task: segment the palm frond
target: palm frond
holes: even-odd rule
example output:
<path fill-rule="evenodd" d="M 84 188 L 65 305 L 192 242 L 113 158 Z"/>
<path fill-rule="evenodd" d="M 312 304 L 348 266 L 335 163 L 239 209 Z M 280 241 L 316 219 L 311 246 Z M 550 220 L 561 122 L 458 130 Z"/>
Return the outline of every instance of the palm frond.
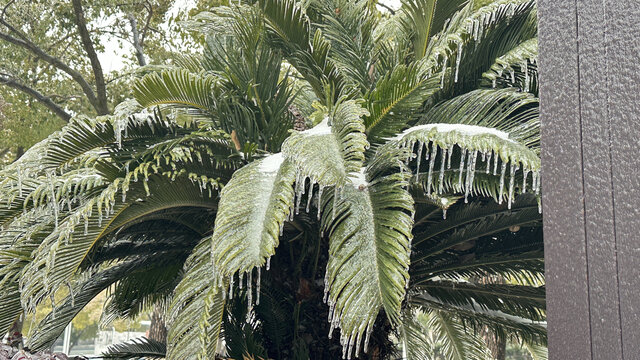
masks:
<path fill-rule="evenodd" d="M 148 74 L 136 83 L 134 87 L 134 96 L 141 105 L 145 107 L 150 107 L 158 105 L 169 105 L 192 108 L 204 113 L 209 113 L 213 105 L 212 88 L 216 82 L 216 78 L 209 74 L 202 73 L 196 74 L 192 73 L 185 69 L 177 69 Z"/>
<path fill-rule="evenodd" d="M 290 161 L 285 160 L 282 154 L 274 154 L 248 165 L 236 172 L 221 194 L 221 199 L 212 240 L 213 261 L 220 276 L 232 276 L 236 273 L 250 272 L 253 268 L 262 266 L 274 253 L 277 246 L 280 230 L 292 210 L 294 197 L 293 184 L 295 180 L 295 169 Z"/>
<path fill-rule="evenodd" d="M 127 360 L 160 359 L 166 357 L 166 345 L 158 341 L 141 337 L 142 338 L 133 339 L 126 342 L 109 346 L 106 351 L 101 354 L 102 359 Z"/>
<path fill-rule="evenodd" d="M 364 172 L 365 180 L 357 186 L 346 186 L 333 196 L 329 195 L 323 203 L 323 207 L 334 211 L 323 211 L 322 224 L 330 239 L 329 258 L 325 280 L 325 296 L 330 307 L 330 316 L 331 328 L 340 328 L 344 355 L 351 358 L 353 349 L 357 357 L 362 342 L 366 350 L 375 319 L 382 307 L 392 324 L 398 324 L 400 320 L 400 309 L 408 279 L 409 249 L 411 237 L 413 202 L 411 197 L 403 187 L 406 180 L 406 174 L 380 175 L 382 169 L 373 167 L 374 172 Z M 397 166 L 397 162 L 390 161 L 390 167 Z"/>
<path fill-rule="evenodd" d="M 167 357 L 178 359 L 212 359 L 216 356 L 218 338 L 222 327 L 226 296 L 224 289 L 216 284 L 216 273 L 211 277 L 211 239 L 207 236 L 196 247 L 185 263 L 185 275 L 175 289 L 173 298 L 169 307 L 168 316 Z"/>
<path fill-rule="evenodd" d="M 317 182 L 321 187 L 332 186 L 342 187 L 350 182 L 349 175 L 360 170 L 364 161 L 364 151 L 369 145 L 366 139 L 361 117 L 368 112 L 353 100 L 341 101 L 326 118 L 312 129 L 301 132 L 294 132 L 283 145 L 283 153 L 299 170 L 303 178 L 308 177 L 312 178 L 312 183 Z"/>

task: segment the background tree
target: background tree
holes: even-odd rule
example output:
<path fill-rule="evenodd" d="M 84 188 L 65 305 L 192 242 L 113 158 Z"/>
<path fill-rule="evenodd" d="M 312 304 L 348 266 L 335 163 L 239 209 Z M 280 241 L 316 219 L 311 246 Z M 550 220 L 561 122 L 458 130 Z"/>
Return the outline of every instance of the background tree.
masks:
<path fill-rule="evenodd" d="M 168 12 L 174 4 L 174 0 L 139 0 L 119 2 L 107 1 L 49 1 L 5 0 L 0 6 L 0 91 L 7 104 L 5 117 L 0 123 L 0 151 L 11 160 L 22 155 L 24 150 L 62 126 L 74 114 L 89 114 L 104 115 L 110 113 L 114 105 L 128 97 L 132 70 L 147 64 L 161 64 L 165 62 L 169 53 L 179 46 L 182 51 L 186 49 L 184 45 L 187 34 L 179 32 L 176 21 L 183 16 L 183 12 Z M 111 62 L 124 62 L 124 66 L 109 74 Z M 118 46 L 124 54 L 102 54 L 106 51 L 115 51 Z"/>

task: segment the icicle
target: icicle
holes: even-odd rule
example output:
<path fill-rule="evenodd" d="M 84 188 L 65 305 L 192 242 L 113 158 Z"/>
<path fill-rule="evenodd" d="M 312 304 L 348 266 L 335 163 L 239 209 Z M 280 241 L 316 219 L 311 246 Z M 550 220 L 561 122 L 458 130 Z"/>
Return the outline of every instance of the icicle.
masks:
<path fill-rule="evenodd" d="M 239 289 L 243 289 L 243 273 L 241 272 L 239 272 L 239 285 L 238 283 Z"/>
<path fill-rule="evenodd" d="M 284 221 L 280 224 L 279 229 L 279 236 L 283 236 L 284 222 Z"/>
<path fill-rule="evenodd" d="M 431 193 L 432 175 L 435 162 L 435 159 L 437 155 L 438 147 L 435 143 L 432 143 L 432 148 L 430 157 L 429 162 L 428 178 L 427 181 L 426 191 L 429 195 Z"/>
<path fill-rule="evenodd" d="M 478 20 L 473 19 L 473 37 L 474 41 L 476 41 L 478 40 L 478 36 L 479 24 Z"/>
<path fill-rule="evenodd" d="M 347 359 L 350 360 L 352 356 L 355 339 L 353 335 L 353 333 L 349 338 L 348 342 Z"/>
<path fill-rule="evenodd" d="M 511 67 L 510 72 L 511 80 L 512 84 L 515 84 L 515 72 Z"/>
<path fill-rule="evenodd" d="M 309 213 L 310 210 L 310 206 L 313 198 L 313 194 L 314 180 L 312 179 L 310 180 L 309 189 L 308 198 L 306 206 L 306 213 Z"/>
<path fill-rule="evenodd" d="M 539 195 L 540 191 L 541 183 L 541 173 L 537 172 L 536 174 L 537 182 L 536 180 L 535 193 L 537 195 Z"/>
<path fill-rule="evenodd" d="M 507 165 L 505 161 L 504 163 L 503 161 L 501 169 L 501 174 L 499 186 L 499 196 L 498 203 L 501 204 L 502 204 L 503 200 L 503 190 L 505 177 L 506 169 Z"/>
<path fill-rule="evenodd" d="M 337 203 L 339 196 L 339 188 L 336 186 L 334 189 L 334 196 L 332 210 L 332 221 L 335 220 L 337 208 Z"/>
<path fill-rule="evenodd" d="M 444 84 L 446 73 L 448 59 L 448 55 L 445 55 L 444 58 L 442 70 L 441 77 L 441 82 L 440 87 L 441 89 L 444 88 Z"/>
<path fill-rule="evenodd" d="M 447 209 L 443 209 L 443 220 L 446 220 L 447 213 Z"/>
<path fill-rule="evenodd" d="M 68 288 L 69 292 L 69 294 L 71 301 L 71 307 L 74 307 L 75 305 L 75 297 L 72 286 L 71 285 L 68 281 L 66 284 Z"/>
<path fill-rule="evenodd" d="M 22 182 L 22 176 L 21 167 L 19 164 L 17 167 L 17 183 L 18 187 L 19 197 L 22 197 L 23 195 Z"/>
<path fill-rule="evenodd" d="M 363 352 L 366 353 L 368 352 L 368 348 L 370 337 L 371 334 L 373 329 L 371 325 L 370 324 L 367 328 L 366 333 L 364 344 Z"/>
<path fill-rule="evenodd" d="M 491 151 L 487 153 L 487 159 L 486 166 L 487 164 L 486 170 L 486 174 L 490 174 L 491 160 L 493 152 L 494 151 Z"/>
<path fill-rule="evenodd" d="M 322 195 L 324 187 L 321 185 L 319 185 L 318 196 L 318 204 L 317 219 L 319 220 L 321 219 L 322 203 Z"/>
<path fill-rule="evenodd" d="M 247 303 L 248 309 L 247 307 L 247 312 L 250 313 L 252 308 L 253 308 L 253 304 L 252 277 L 252 270 L 247 271 Z"/>
<path fill-rule="evenodd" d="M 85 217 L 84 222 L 84 234 L 85 236 L 88 235 L 88 227 L 89 223 L 88 218 Z"/>
<path fill-rule="evenodd" d="M 522 186 L 521 193 L 526 193 L 527 181 L 528 176 L 529 172 L 529 170 L 527 169 L 523 169 L 523 184 Z"/>
<path fill-rule="evenodd" d="M 259 305 L 260 303 L 260 295 L 261 277 L 261 267 L 258 267 L 257 270 L 256 289 L 256 305 Z"/>
<path fill-rule="evenodd" d="M 453 154 L 453 150 L 454 152 L 455 145 L 452 145 L 450 149 L 447 154 L 447 169 L 451 169 L 451 161 Z"/>
<path fill-rule="evenodd" d="M 329 300 L 329 274 L 330 273 L 326 272 L 324 274 L 324 294 L 322 297 L 322 302 L 327 303 L 327 300 Z"/>
<path fill-rule="evenodd" d="M 443 193 L 444 183 L 445 164 L 447 156 L 448 150 L 449 149 L 443 149 L 443 153 L 442 153 L 440 170 L 438 187 L 437 194 Z"/>
<path fill-rule="evenodd" d="M 272 257 L 267 258 L 266 263 L 266 271 L 269 271 L 270 270 L 270 266 L 271 258 Z"/>
<path fill-rule="evenodd" d="M 492 88 L 493 88 L 495 89 L 497 85 L 497 80 L 495 77 L 492 81 Z"/>
<path fill-rule="evenodd" d="M 355 358 L 357 358 L 359 357 L 360 347 L 362 332 L 359 332 L 357 335 L 355 346 Z"/>
<path fill-rule="evenodd" d="M 304 192 L 305 180 L 307 180 L 303 177 L 302 179 L 299 178 L 296 184 L 296 192 L 295 196 L 296 200 L 295 205 L 295 214 L 298 215 L 301 201 L 302 195 Z"/>
<path fill-rule="evenodd" d="M 56 198 L 54 184 L 53 175 L 52 171 L 47 173 L 47 178 L 49 183 L 50 197 L 50 202 L 53 207 L 55 220 L 55 227 L 56 231 L 58 229 L 59 221 L 59 209 L 58 204 Z"/>
<path fill-rule="evenodd" d="M 497 169 L 499 158 L 499 154 L 496 152 L 494 159 L 493 174 L 494 176 L 497 175 Z"/>
<path fill-rule="evenodd" d="M 459 169 L 459 175 L 458 184 L 461 189 L 462 189 L 462 180 L 464 168 L 465 160 L 467 152 L 467 150 L 461 148 L 461 157 Z"/>
<path fill-rule="evenodd" d="M 465 182 L 465 203 L 468 203 L 468 197 L 470 193 L 473 183 L 473 179 L 475 172 L 475 165 L 477 157 L 478 152 L 479 151 L 475 150 L 472 155 L 469 156 L 468 163 L 467 172 Z"/>
<path fill-rule="evenodd" d="M 515 179 L 515 173 L 518 168 L 518 164 L 511 163 L 510 172 L 510 181 L 509 185 L 508 202 L 508 209 L 511 209 L 511 207 L 513 200 L 514 195 Z"/>
<path fill-rule="evenodd" d="M 416 175 L 420 174 L 419 173 L 420 166 L 424 144 L 421 140 L 420 142 L 419 140 L 418 145 L 416 168 Z"/>
<path fill-rule="evenodd" d="M 233 297 L 233 292 L 234 278 L 233 273 L 229 278 L 229 299 L 232 299 Z"/>
<path fill-rule="evenodd" d="M 458 82 L 459 74 L 459 69 L 461 61 L 462 55 L 462 47 L 463 45 L 461 41 L 460 41 L 456 44 L 458 45 L 457 48 L 456 65 L 455 76 L 455 80 L 456 84 Z"/>

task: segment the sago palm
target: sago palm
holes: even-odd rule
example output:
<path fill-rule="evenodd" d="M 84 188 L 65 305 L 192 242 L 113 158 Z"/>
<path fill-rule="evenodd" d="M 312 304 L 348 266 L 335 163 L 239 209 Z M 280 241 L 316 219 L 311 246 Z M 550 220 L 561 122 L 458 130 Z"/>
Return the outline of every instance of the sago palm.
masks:
<path fill-rule="evenodd" d="M 264 358 L 428 358 L 434 338 L 449 359 L 486 358 L 486 351 L 477 335 L 481 328 L 533 345 L 546 343 L 542 234 L 539 207 L 540 170 L 537 83 L 536 6 L 532 0 L 406 0 L 395 15 L 377 11 L 375 1 L 325 0 L 263 0 L 213 9 L 186 24 L 203 35 L 203 54 L 177 56 L 173 64 L 153 67 L 134 87 L 135 100 L 120 104 L 113 116 L 89 119 L 78 115 L 68 126 L 28 151 L 23 158 L 1 171 L 0 192 L 0 330 L 5 331 L 23 311 L 32 312 L 42 301 L 52 301 L 54 310 L 39 324 L 26 345 L 35 350 L 50 346 L 76 314 L 97 294 L 110 289 L 103 321 L 138 315 L 154 304 L 165 306 L 168 322 L 167 357 L 171 359 L 215 358 L 221 332 L 230 356 Z M 476 280 L 494 276 L 503 278 L 502 284 Z"/>

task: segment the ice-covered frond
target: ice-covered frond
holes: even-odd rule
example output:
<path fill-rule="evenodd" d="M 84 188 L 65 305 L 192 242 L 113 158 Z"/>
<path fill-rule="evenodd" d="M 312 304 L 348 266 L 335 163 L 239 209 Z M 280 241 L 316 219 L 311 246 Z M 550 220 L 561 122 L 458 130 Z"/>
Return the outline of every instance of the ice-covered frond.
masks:
<path fill-rule="evenodd" d="M 419 64 L 414 64 L 408 65 L 397 65 L 378 80 L 374 89 L 366 97 L 369 114 L 364 119 L 369 140 L 373 143 L 380 143 L 383 138 L 394 135 L 409 123 L 417 118 L 421 105 L 430 97 L 437 93 L 440 89 L 440 82 L 438 78 L 427 78 L 420 68 Z"/>
<path fill-rule="evenodd" d="M 185 275 L 174 290 L 174 295 L 167 311 L 167 358 L 182 359 L 199 359 L 204 360 L 214 358 L 217 353 L 217 341 L 221 330 L 225 305 L 226 293 L 224 287 L 231 285 L 225 280 L 216 284 L 217 273 L 212 273 L 211 266 L 211 237 L 206 237 L 200 241 L 185 263 L 184 271 Z"/>
<path fill-rule="evenodd" d="M 426 57 L 420 61 L 423 69 L 431 76 L 438 75 L 441 79 L 441 87 L 450 84 L 456 83 L 462 78 L 473 74 L 468 74 L 460 68 L 464 58 L 472 58 L 465 53 L 474 53 L 478 51 L 478 46 L 486 39 L 491 40 L 495 29 L 501 30 L 510 19 L 528 15 L 535 3 L 531 0 L 498 0 L 474 10 L 474 3 L 470 2 L 453 16 L 441 32 L 435 36 L 429 47 Z"/>
<path fill-rule="evenodd" d="M 451 16 L 466 3 L 462 0 L 450 0 L 446 1 L 428 0 L 403 0 L 401 9 L 396 16 L 399 20 L 407 37 L 410 38 L 413 45 L 413 52 L 416 60 L 422 59 L 427 53 L 431 41 L 434 35 L 441 31 L 446 26 Z"/>
<path fill-rule="evenodd" d="M 293 182 L 297 179 L 294 165 L 279 153 L 254 162 L 236 171 L 232 178 L 222 191 L 211 244 L 215 273 L 219 276 L 230 277 L 237 273 L 251 272 L 254 268 L 262 266 L 274 253 L 279 243 L 279 237 L 282 226 L 293 210 L 294 198 Z"/>
<path fill-rule="evenodd" d="M 483 360 L 491 358 L 491 354 L 487 348 L 479 332 L 467 328 L 461 320 L 445 312 L 433 309 L 423 309 L 419 311 L 412 307 L 405 309 L 408 326 L 401 327 L 403 338 L 402 348 L 409 354 L 414 355 L 416 359 L 429 359 L 434 352 L 442 353 L 447 359 L 456 360 Z"/>
<path fill-rule="evenodd" d="M 436 195 L 444 193 L 445 176 L 457 171 L 459 189 L 464 189 L 465 203 L 476 183 L 481 179 L 475 177 L 476 173 L 483 173 L 500 177 L 498 200 L 501 204 L 505 193 L 510 207 L 515 195 L 517 176 L 523 185 L 518 187 L 519 192 L 525 193 L 528 188 L 538 193 L 540 184 L 540 159 L 535 151 L 510 139 L 506 133 L 493 129 L 473 125 L 455 124 L 428 124 L 407 129 L 401 136 L 392 140 L 378 151 L 388 151 L 388 147 L 401 147 L 409 149 L 415 154 L 415 162 L 412 161 L 413 155 L 406 159 L 407 163 L 411 163 L 416 174 L 426 173 L 427 180 L 424 189 L 426 194 L 436 193 Z M 510 181 L 505 189 L 505 179 Z"/>
<path fill-rule="evenodd" d="M 296 68 L 310 85 L 318 98 L 332 102 L 336 99 L 326 97 L 326 89 L 332 90 L 337 95 L 342 93 L 344 85 L 344 79 L 329 56 L 331 45 L 319 28 L 312 34 L 311 23 L 298 2 L 293 0 L 260 0 L 259 4 L 265 16 L 267 27 L 273 45 L 282 50 L 287 61 Z"/>
<path fill-rule="evenodd" d="M 69 282 L 66 287 L 68 291 L 65 297 L 55 304 L 56 308 L 49 312 L 37 325 L 30 335 L 25 345 L 31 349 L 38 350 L 50 348 L 53 344 L 62 334 L 67 326 L 80 311 L 95 297 L 114 283 L 132 273 L 150 265 L 150 259 L 139 259 L 126 261 L 115 265 L 115 266 L 91 273 L 91 276 L 79 280 L 75 282 Z"/>
<path fill-rule="evenodd" d="M 421 293 L 410 297 L 409 302 L 411 305 L 424 309 L 436 309 L 447 313 L 458 318 L 467 326 L 478 327 L 486 326 L 502 336 L 507 336 L 507 328 L 509 334 L 523 341 L 539 344 L 546 344 L 547 339 L 546 322 L 533 321 L 527 318 L 511 315 L 501 311 L 489 310 L 476 303 L 472 305 L 466 305 L 444 302 L 426 293 Z"/>
<path fill-rule="evenodd" d="M 364 151 L 369 145 L 366 139 L 362 117 L 368 112 L 354 101 L 341 101 L 322 122 L 313 128 L 302 132 L 294 132 L 285 142 L 282 147 L 284 156 L 292 161 L 302 178 L 310 177 L 313 183 L 318 183 L 321 187 L 332 186 L 342 187 L 350 182 L 349 174 L 360 170 L 364 161 Z"/>
<path fill-rule="evenodd" d="M 365 187 L 347 186 L 324 198 L 321 205 L 325 210 L 322 214 L 322 227 L 329 237 L 329 257 L 325 279 L 325 299 L 329 306 L 330 338 L 334 329 L 339 328 L 344 358 L 358 357 L 360 351 L 367 352 L 369 340 L 378 313 L 382 308 L 392 324 L 397 325 L 400 320 L 400 309 L 405 293 L 405 287 L 408 283 L 408 276 L 413 206 L 413 199 L 404 188 L 408 174 L 396 173 L 379 178 Z"/>
<path fill-rule="evenodd" d="M 510 86 L 518 87 L 524 91 L 527 92 L 537 89 L 537 78 L 538 38 L 532 38 L 522 43 L 504 55 L 498 58 L 488 71 L 483 74 L 484 78 L 491 82 L 493 88 L 497 87 L 499 81 Z"/>
<path fill-rule="evenodd" d="M 77 207 L 70 210 L 56 207 L 57 203 L 53 203 L 56 220 L 53 229 L 49 229 L 34 255 L 34 259 L 27 265 L 20 280 L 21 293 L 24 309 L 32 312 L 35 306 L 45 297 L 52 294 L 69 281 L 80 271 L 81 265 L 108 235 L 139 220 L 146 215 L 172 208 L 191 207 L 210 209 L 216 206 L 215 200 L 216 192 L 207 197 L 200 187 L 182 177 L 172 181 L 163 176 L 153 175 L 146 181 L 129 183 L 130 188 L 126 189 L 127 198 L 120 198 L 125 180 L 118 178 L 100 191 L 93 194 Z M 146 192 L 153 193 L 153 196 L 145 196 Z"/>
<path fill-rule="evenodd" d="M 493 135 L 504 140 L 511 141 L 508 133 L 496 129 L 473 125 L 457 124 L 426 124 L 422 125 L 418 125 L 410 128 L 399 134 L 390 140 L 398 141 L 403 139 L 409 134 L 415 131 L 425 131 L 429 132 L 432 130 L 443 133 L 455 131 L 464 136 L 489 135 Z"/>

